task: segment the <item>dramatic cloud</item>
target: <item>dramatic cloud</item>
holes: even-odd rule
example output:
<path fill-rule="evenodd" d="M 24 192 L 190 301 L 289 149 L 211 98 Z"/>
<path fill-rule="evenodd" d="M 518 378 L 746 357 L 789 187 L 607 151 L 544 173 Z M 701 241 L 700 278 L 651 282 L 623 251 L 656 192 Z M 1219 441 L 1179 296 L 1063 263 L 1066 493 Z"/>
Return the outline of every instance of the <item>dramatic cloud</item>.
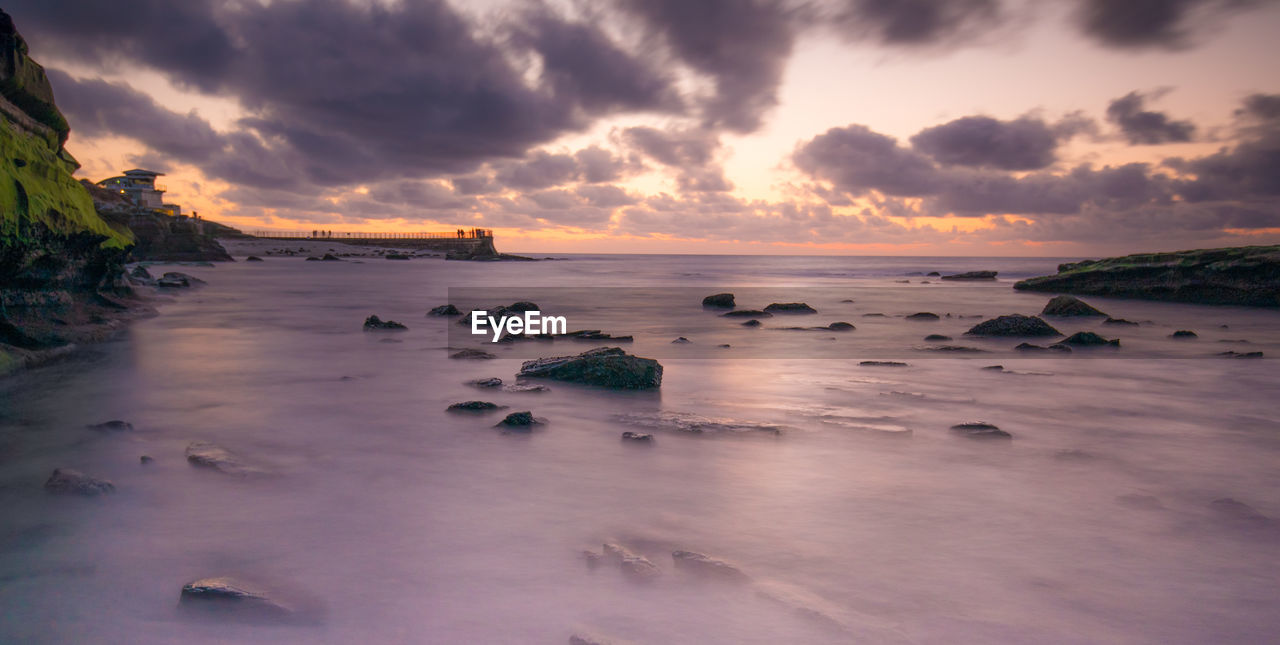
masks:
<path fill-rule="evenodd" d="M 1006 170 L 1032 170 L 1044 168 L 1054 163 L 1058 139 L 1057 133 L 1043 120 L 1025 117 L 1012 121 L 1002 121 L 982 115 L 957 119 L 945 124 L 925 129 L 910 139 L 914 148 L 929 155 L 939 162 L 945 164 L 996 168 Z"/>
<path fill-rule="evenodd" d="M 1111 47 L 1136 49 L 1143 48 L 1181 49 L 1189 46 L 1194 30 L 1224 13 L 1240 10 L 1262 4 L 1262 0 L 1082 0 L 1077 18 L 1084 32 L 1101 43 Z"/>
<path fill-rule="evenodd" d="M 720 147 L 720 141 L 714 133 L 704 130 L 661 130 L 645 126 L 627 128 L 622 134 L 623 140 L 652 159 L 677 170 L 679 174 L 677 180 L 681 190 L 687 192 L 721 192 L 730 190 L 734 187 L 723 175 L 723 170 L 714 158 Z"/>
<path fill-rule="evenodd" d="M 1191 141 L 1196 127 L 1190 121 L 1176 121 L 1171 119 L 1164 113 L 1144 110 L 1145 101 L 1147 97 L 1137 92 L 1133 92 L 1111 102 L 1106 111 L 1108 120 L 1117 125 L 1127 140 L 1133 144 L 1156 144 Z"/>
<path fill-rule="evenodd" d="M 924 47 L 954 43 L 970 39 L 1000 25 L 1004 19 L 1001 3 L 997 0 L 841 0 L 834 19 L 846 36 L 854 38 L 870 38 L 888 45 Z"/>
<path fill-rule="evenodd" d="M 940 172 L 931 160 L 923 154 L 900 147 L 894 138 L 874 132 L 863 125 L 852 125 L 842 128 L 833 128 L 800 146 L 792 157 L 797 167 L 815 177 L 831 181 L 838 188 L 857 196 L 872 190 L 891 196 L 919 196 L 932 194 L 939 188 Z"/>
<path fill-rule="evenodd" d="M 744 134 L 760 127 L 764 113 L 778 103 L 777 90 L 786 61 L 792 51 L 796 26 L 792 10 L 779 0 L 619 0 L 619 4 L 632 14 L 642 19 L 648 28 L 663 39 L 678 59 L 693 69 L 712 78 L 715 86 L 713 95 L 702 105 L 704 122 L 709 127 L 721 127 Z"/>

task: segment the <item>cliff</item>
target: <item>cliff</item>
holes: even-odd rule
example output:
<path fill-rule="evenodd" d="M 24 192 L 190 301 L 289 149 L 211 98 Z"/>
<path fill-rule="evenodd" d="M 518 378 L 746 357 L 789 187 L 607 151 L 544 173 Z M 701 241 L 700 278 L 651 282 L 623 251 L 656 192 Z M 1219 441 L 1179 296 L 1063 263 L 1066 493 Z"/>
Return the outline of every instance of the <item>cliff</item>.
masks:
<path fill-rule="evenodd" d="M 42 67 L 27 56 L 27 46 L 7 14 L 0 11 L 0 242 L 0 374 L 33 360 L 38 352 L 80 340 L 98 337 L 114 326 L 106 314 L 127 307 L 120 299 L 131 294 L 122 271 L 128 248 L 135 242 L 132 233 L 122 224 L 109 222 L 99 215 L 88 192 L 71 176 L 79 164 L 62 148 L 70 128 L 54 103 L 52 90 Z"/>
<path fill-rule="evenodd" d="M 1194 303 L 1280 307 L 1280 246 L 1252 246 L 1131 255 L 1122 257 L 1062 264 L 1057 275 L 1027 279 L 1014 284 L 1015 290 L 1112 296 Z"/>

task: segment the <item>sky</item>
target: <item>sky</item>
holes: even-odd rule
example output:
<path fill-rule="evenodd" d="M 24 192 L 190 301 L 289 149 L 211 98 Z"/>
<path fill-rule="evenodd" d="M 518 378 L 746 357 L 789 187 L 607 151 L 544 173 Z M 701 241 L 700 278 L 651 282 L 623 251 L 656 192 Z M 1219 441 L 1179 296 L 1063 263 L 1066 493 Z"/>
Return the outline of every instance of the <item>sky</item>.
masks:
<path fill-rule="evenodd" d="M 162 172 L 167 201 L 243 230 L 442 231 L 474 227 L 494 228 L 500 250 L 517 252 L 840 254 L 859 255 L 1100 256 L 1159 250 L 1280 243 L 1280 2 L 1264 0 L 492 0 L 134 0 L 124 5 L 90 0 L 10 0 L 5 7 L 53 83 L 56 100 L 73 128 L 67 148 L 83 165 L 77 175 L 97 181 L 137 166 Z"/>

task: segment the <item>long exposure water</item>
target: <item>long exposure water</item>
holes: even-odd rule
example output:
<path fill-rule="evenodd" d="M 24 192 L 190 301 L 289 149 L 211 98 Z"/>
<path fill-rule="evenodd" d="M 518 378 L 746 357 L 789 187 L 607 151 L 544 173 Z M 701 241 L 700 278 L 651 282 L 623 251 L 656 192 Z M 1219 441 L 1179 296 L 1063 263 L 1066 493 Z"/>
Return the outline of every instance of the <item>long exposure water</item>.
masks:
<path fill-rule="evenodd" d="M 645 256 L 574 256 L 555 262 L 304 262 L 300 256 L 179 269 L 209 284 L 157 300 L 158 316 L 137 322 L 118 340 L 83 349 L 64 361 L 0 381 L 0 643 L 565 643 L 572 633 L 592 633 L 631 643 L 1157 643 L 1265 642 L 1280 629 L 1280 512 L 1280 369 L 1277 312 L 1086 297 L 1112 316 L 1143 323 L 1115 328 L 1095 320 L 1051 320 L 1063 333 L 1094 329 L 1123 346 L 1029 356 L 1010 349 L 1019 341 L 965 339 L 962 333 L 981 318 L 1010 313 L 1038 314 L 1049 295 L 1013 291 L 1013 279 L 1054 272 L 1058 259 Z M 467 381 L 493 376 L 514 384 L 521 358 L 568 354 L 613 343 L 523 343 L 494 350 L 493 360 L 449 359 L 451 320 L 424 316 L 465 288 L 537 292 L 541 306 L 583 316 L 600 308 L 605 332 L 635 335 L 626 351 L 660 359 L 666 372 L 659 391 L 622 392 L 555 382 L 544 392 L 476 388 Z M 183 583 L 223 575 L 251 578 L 307 612 L 298 625 L 200 619 L 176 610 Z M 775 315 L 756 330 L 708 312 L 687 295 L 735 289 L 757 294 L 740 307 L 801 298 L 820 311 L 799 324 Z M 57 466 L 112 480 L 117 492 L 97 498 L 50 496 L 40 486 Z M 606 563 L 590 569 L 581 554 L 619 543 L 657 564 L 660 576 L 642 584 Z M 192 441 L 214 441 L 257 471 L 242 478 L 188 465 L 183 452 Z M 723 558 L 751 578 L 745 582 L 706 579 L 673 566 L 673 549 Z M 1014 436 L 1004 443 L 960 437 L 949 426 L 974 419 L 994 423 Z M 523 409 L 546 421 L 527 435 L 493 429 L 504 413 Z M 944 283 L 924 273 L 999 269 L 994 283 Z M 477 398 L 510 407 L 492 414 L 445 413 L 448 404 Z M 858 329 L 840 335 L 769 329 L 849 320 Z M 365 333 L 360 325 L 370 313 L 408 324 L 405 333 Z M 648 289 L 671 294 L 663 307 L 627 308 L 625 295 Z M 937 352 L 921 339 L 934 332 L 983 353 Z M 131 432 L 103 433 L 85 427 L 112 418 L 133 423 Z M 722 353 L 680 356 L 677 335 Z M 652 446 L 619 441 L 626 430 L 654 433 Z M 1264 351 L 1262 361 L 1221 357 L 1223 351 Z M 860 357 L 905 362 L 901 367 L 859 366 Z M 944 316 L 929 323 L 902 318 L 921 310 Z M 1195 340 L 1168 339 L 1179 328 L 1197 331 Z M 585 302 L 612 289 L 617 302 Z"/>

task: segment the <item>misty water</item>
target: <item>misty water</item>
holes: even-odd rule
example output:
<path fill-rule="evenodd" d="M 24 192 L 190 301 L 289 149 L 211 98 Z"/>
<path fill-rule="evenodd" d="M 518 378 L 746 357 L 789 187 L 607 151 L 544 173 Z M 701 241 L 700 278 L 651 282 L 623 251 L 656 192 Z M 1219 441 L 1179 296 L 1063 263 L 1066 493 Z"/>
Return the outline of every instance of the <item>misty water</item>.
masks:
<path fill-rule="evenodd" d="M 1280 329 L 1275 311 L 1087 298 L 1110 315 L 1143 323 L 1115 328 L 1090 320 L 1050 320 L 1062 332 L 1091 329 L 1122 340 L 1122 348 L 1029 356 L 1011 351 L 1016 339 L 974 340 L 961 335 L 982 316 L 1039 312 L 1049 295 L 1015 292 L 1013 279 L 1054 272 L 1058 259 L 575 256 L 551 263 L 474 263 L 431 260 L 315 263 L 297 257 L 178 269 L 208 281 L 205 286 L 157 301 L 158 316 L 136 322 L 120 339 L 84 349 L 59 363 L 0 381 L 0 643 L 564 643 L 576 632 L 636 643 L 1097 643 L 1263 642 L 1280 632 L 1280 532 L 1269 518 L 1280 518 L 1280 367 Z M 659 392 L 619 392 L 555 382 L 544 392 L 479 389 L 466 382 L 492 376 L 513 384 L 522 357 L 568 354 L 613 343 L 519 343 L 496 348 L 494 360 L 450 360 L 459 326 L 424 312 L 472 289 L 504 288 L 612 333 L 635 335 L 626 351 L 660 359 L 666 371 Z M 254 580 L 306 611 L 299 625 L 203 618 L 178 611 L 179 589 L 193 579 L 224 574 Z M 775 317 L 756 330 L 703 309 L 691 295 L 738 289 L 757 307 L 797 294 L 820 311 L 801 322 Z M 662 575 L 640 584 L 606 563 L 590 569 L 580 553 L 619 543 L 656 563 Z M 55 466 L 113 480 L 116 493 L 96 498 L 53 496 L 40 487 Z M 183 451 L 191 441 L 215 441 L 261 472 L 238 478 L 187 464 Z M 676 549 L 701 552 L 737 565 L 751 581 L 708 580 L 672 566 Z M 1008 442 L 965 439 L 948 427 L 981 419 L 1014 434 Z M 528 435 L 493 429 L 504 413 L 522 409 L 546 421 Z M 922 274 L 996 268 L 1001 281 L 945 284 Z M 510 407 L 492 414 L 445 413 L 448 404 L 477 398 Z M 936 352 L 921 337 L 935 332 L 985 352 Z M 835 321 L 858 326 L 844 335 L 770 328 Z M 392 334 L 361 331 L 369 314 L 404 322 L 410 330 Z M 132 432 L 101 433 L 84 426 L 113 418 L 132 422 Z M 662 307 L 627 307 L 628 297 L 667 293 Z M 652 446 L 621 442 L 626 430 L 654 433 Z M 859 366 L 860 357 L 907 362 L 905 367 Z M 1223 351 L 1265 351 L 1263 360 L 1223 358 Z M 920 310 L 945 316 L 934 323 L 903 319 Z M 1264 518 L 1215 501 L 1225 497 L 1248 505 Z M 1178 329 L 1195 330 L 1195 340 L 1168 339 Z"/>

